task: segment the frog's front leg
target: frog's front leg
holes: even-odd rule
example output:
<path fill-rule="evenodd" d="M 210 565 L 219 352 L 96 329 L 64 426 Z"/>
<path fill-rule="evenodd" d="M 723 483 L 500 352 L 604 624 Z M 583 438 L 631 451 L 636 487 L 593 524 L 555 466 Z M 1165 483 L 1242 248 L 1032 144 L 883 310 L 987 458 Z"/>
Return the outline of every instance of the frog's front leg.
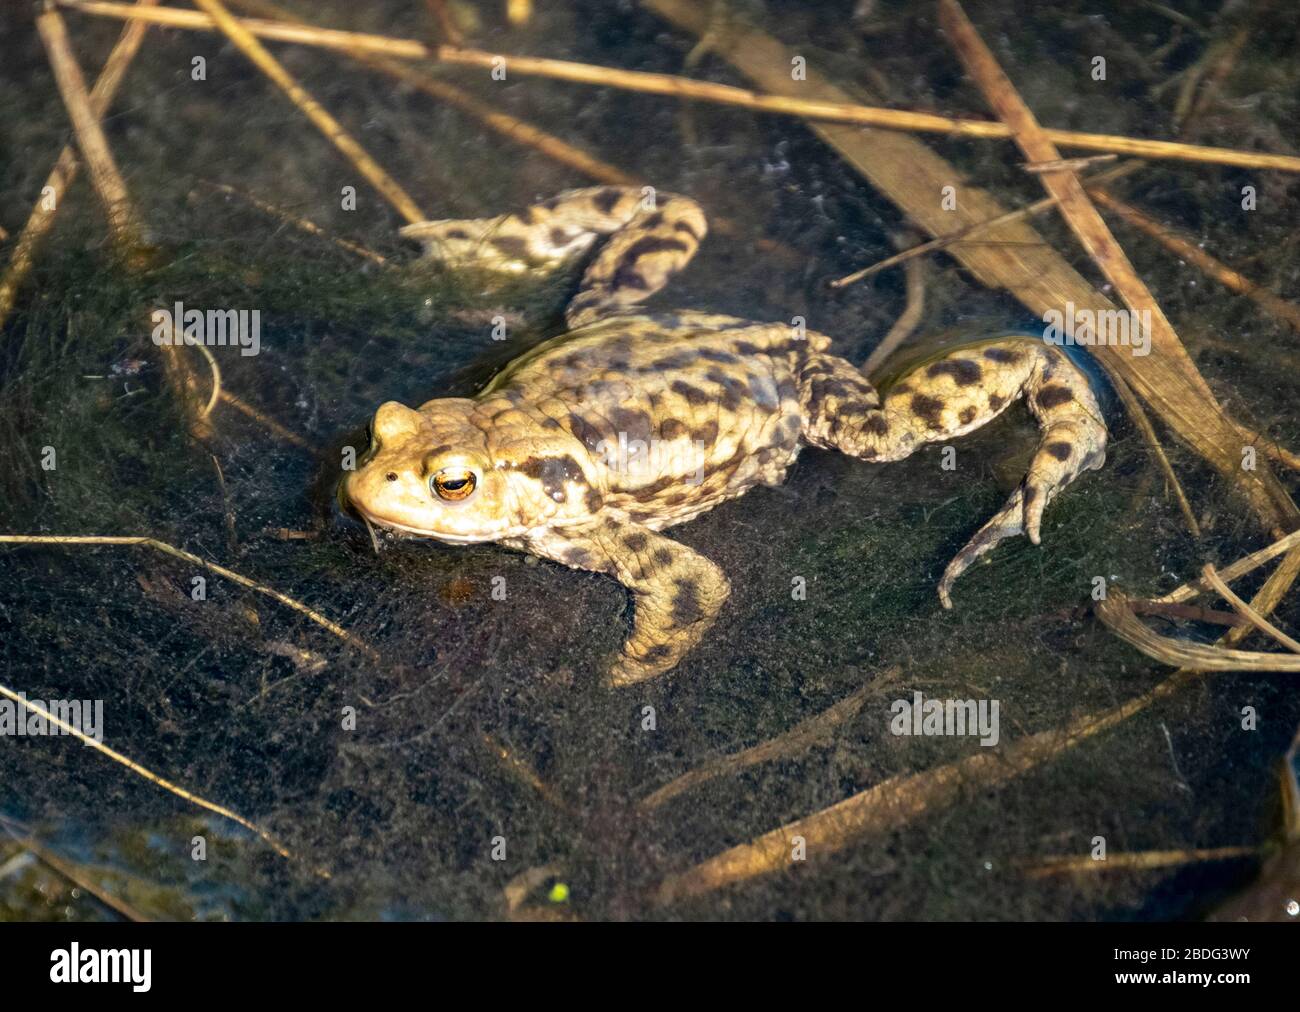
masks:
<path fill-rule="evenodd" d="M 635 523 L 604 518 L 596 523 L 578 528 L 549 529 L 527 539 L 521 547 L 574 568 L 610 574 L 633 593 L 635 611 L 632 631 L 608 673 L 608 682 L 615 687 L 634 684 L 669 671 L 699 642 L 714 622 L 731 589 L 719 566 L 687 547 Z"/>

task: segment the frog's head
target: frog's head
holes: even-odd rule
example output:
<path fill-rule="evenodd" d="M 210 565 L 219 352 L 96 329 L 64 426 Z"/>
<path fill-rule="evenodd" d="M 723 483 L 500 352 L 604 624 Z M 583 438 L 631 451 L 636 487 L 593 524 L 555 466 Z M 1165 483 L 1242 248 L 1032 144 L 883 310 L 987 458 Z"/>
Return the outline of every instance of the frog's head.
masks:
<path fill-rule="evenodd" d="M 393 401 L 380 405 L 370 426 L 371 444 L 359 468 L 346 476 L 341 492 L 353 509 L 371 524 L 405 533 L 455 543 L 489 542 L 506 536 L 516 528 L 509 502 L 509 491 L 504 477 L 492 464 L 483 432 L 471 423 L 474 401 L 463 399 L 446 399 L 429 402 L 419 412 Z"/>

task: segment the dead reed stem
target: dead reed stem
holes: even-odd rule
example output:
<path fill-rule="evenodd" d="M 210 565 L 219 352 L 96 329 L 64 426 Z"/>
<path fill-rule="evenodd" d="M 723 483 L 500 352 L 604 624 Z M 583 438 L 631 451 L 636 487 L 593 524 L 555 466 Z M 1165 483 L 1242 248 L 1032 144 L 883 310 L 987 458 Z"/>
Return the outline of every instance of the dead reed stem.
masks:
<path fill-rule="evenodd" d="M 112 235 L 120 250 L 129 259 L 135 257 L 142 244 L 143 231 L 126 187 L 104 134 L 79 65 L 72 51 L 63 19 L 56 9 L 48 9 L 36 18 L 36 27 L 45 47 L 51 68 L 74 130 L 78 147 L 87 166 L 92 184 L 104 208 Z"/>
<path fill-rule="evenodd" d="M 251 62 L 278 86 L 293 103 L 371 184 L 408 223 L 418 223 L 428 219 L 405 191 L 361 146 L 327 110 L 289 74 L 244 24 L 232 15 L 220 0 L 194 0 L 208 14 L 212 21 Z"/>
<path fill-rule="evenodd" d="M 760 94 L 741 88 L 664 74 L 633 71 L 545 58 L 501 54 L 449 46 L 432 47 L 415 40 L 246 19 L 241 23 L 248 33 L 269 39 L 328 48 L 361 51 L 405 59 L 432 59 L 447 63 L 489 68 L 503 58 L 508 72 L 735 106 L 757 112 L 782 114 L 828 122 L 971 137 L 1008 139 L 1012 132 L 1002 123 L 961 119 L 840 102 L 827 102 Z M 1300 172 L 1300 157 L 1268 154 L 1136 138 L 1047 129 L 1049 139 L 1064 146 L 1143 157 Z M 159 24 L 198 30 L 211 30 L 215 25 L 201 14 L 167 7 L 140 13 L 126 4 L 94 0 L 60 0 L 61 4 L 97 16 L 146 19 Z M 208 0 L 198 4 L 208 11 Z"/>
<path fill-rule="evenodd" d="M 57 211 L 68 188 L 76 177 L 79 167 L 73 145 L 63 147 L 47 178 L 41 194 L 16 242 L 7 268 L 0 282 L 0 329 L 4 325 L 15 304 L 18 290 L 33 266 L 36 247 L 53 225 Z M 127 23 L 118 41 L 110 53 L 90 94 L 90 106 L 95 118 L 103 119 L 130 65 L 138 51 L 148 27 L 148 22 L 133 20 Z M 137 7 L 153 6 L 159 0 L 138 0 Z"/>

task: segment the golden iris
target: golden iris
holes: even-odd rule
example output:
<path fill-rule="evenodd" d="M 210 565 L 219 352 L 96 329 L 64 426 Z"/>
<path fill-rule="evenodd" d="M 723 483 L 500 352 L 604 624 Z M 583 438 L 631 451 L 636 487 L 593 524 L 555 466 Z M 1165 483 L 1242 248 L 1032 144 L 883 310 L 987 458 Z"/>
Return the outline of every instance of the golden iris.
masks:
<path fill-rule="evenodd" d="M 476 478 L 473 472 L 468 470 L 444 470 L 437 473 L 431 478 L 431 484 L 434 492 L 439 498 L 449 501 L 457 501 L 465 499 L 474 491 L 476 484 Z"/>

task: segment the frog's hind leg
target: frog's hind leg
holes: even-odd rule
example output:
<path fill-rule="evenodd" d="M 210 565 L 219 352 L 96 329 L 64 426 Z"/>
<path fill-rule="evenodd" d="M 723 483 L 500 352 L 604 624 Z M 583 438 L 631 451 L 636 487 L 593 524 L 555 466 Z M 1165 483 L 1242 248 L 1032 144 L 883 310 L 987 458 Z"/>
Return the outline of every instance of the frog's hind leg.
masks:
<path fill-rule="evenodd" d="M 400 234 L 423 244 L 426 258 L 454 267 L 478 267 L 510 273 L 553 270 L 588 252 L 602 236 L 613 237 L 588 267 L 578 293 L 566 310 L 566 322 L 573 328 L 643 299 L 659 289 L 690 260 L 708 228 L 700 206 L 688 198 L 629 187 L 605 186 L 567 191 L 515 213 L 489 218 L 422 222 L 403 228 Z"/>
<path fill-rule="evenodd" d="M 874 462 L 901 460 L 922 445 L 961 436 L 989 422 L 1021 396 L 1040 426 L 1041 440 L 1025 478 L 1004 506 L 949 563 L 937 588 L 944 607 L 951 607 L 950 591 L 955 581 L 972 563 L 1004 539 L 1023 533 L 1038 545 L 1043 509 L 1075 476 L 1104 464 L 1107 435 L 1100 408 L 1086 376 L 1058 349 L 1028 337 L 1009 337 L 956 351 L 906 374 L 881 397 L 852 364 L 830 355 L 812 355 L 801 372 L 807 441 Z"/>
<path fill-rule="evenodd" d="M 638 210 L 613 235 L 585 272 L 578 292 L 565 310 L 566 321 L 571 328 L 576 328 L 640 302 L 661 289 L 692 259 L 707 231 L 707 222 L 701 207 L 690 198 L 662 193 L 654 203 L 645 202 L 638 191 L 633 191 L 640 202 Z"/>

